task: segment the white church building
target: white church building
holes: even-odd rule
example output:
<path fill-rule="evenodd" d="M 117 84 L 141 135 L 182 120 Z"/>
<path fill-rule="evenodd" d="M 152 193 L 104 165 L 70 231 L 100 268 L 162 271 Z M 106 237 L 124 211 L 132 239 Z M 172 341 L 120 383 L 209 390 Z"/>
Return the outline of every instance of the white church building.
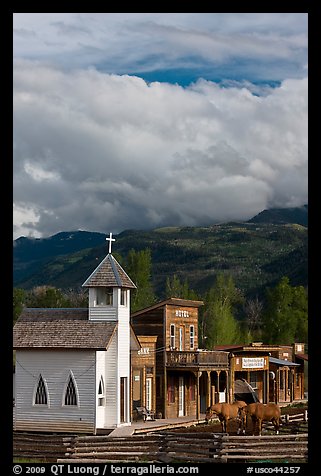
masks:
<path fill-rule="evenodd" d="M 140 346 L 130 324 L 130 290 L 137 288 L 111 253 L 112 234 L 109 239 L 109 253 L 82 285 L 89 288 L 89 308 L 65 309 L 25 308 L 14 327 L 13 336 L 13 347 L 16 351 L 15 394 L 15 430 L 34 431 L 89 433 L 97 434 L 124 425 L 130 425 L 130 350 L 138 350 Z"/>

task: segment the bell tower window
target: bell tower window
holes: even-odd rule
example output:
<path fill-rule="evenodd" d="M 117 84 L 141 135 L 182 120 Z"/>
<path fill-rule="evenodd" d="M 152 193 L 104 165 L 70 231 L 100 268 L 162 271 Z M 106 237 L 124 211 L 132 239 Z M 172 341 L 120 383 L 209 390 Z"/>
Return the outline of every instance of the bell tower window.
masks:
<path fill-rule="evenodd" d="M 113 304 L 113 288 L 109 287 L 99 287 L 97 288 L 96 297 L 97 297 L 96 301 L 96 305 L 99 306 L 112 306 Z"/>
<path fill-rule="evenodd" d="M 125 289 L 121 289 L 121 299 L 120 304 L 123 306 L 127 306 L 127 290 Z"/>

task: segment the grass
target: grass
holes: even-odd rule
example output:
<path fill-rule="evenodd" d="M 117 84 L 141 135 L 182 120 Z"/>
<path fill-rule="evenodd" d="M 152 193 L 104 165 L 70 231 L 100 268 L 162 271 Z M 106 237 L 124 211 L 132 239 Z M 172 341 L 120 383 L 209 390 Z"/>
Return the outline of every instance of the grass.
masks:
<path fill-rule="evenodd" d="M 27 458 L 15 458 L 17 457 L 13 458 L 13 463 L 43 463 L 47 461 L 45 459 Z"/>

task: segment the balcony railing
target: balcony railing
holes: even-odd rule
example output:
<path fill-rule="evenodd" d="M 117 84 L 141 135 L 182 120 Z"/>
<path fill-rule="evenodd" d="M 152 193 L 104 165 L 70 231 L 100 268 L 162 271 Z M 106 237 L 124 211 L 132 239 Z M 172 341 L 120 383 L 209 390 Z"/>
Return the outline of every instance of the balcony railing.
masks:
<path fill-rule="evenodd" d="M 200 366 L 210 366 L 225 367 L 229 365 L 228 358 L 228 352 L 218 351 L 202 351 L 166 351 L 166 365 L 171 367 L 180 366 L 189 366 L 193 367 Z"/>

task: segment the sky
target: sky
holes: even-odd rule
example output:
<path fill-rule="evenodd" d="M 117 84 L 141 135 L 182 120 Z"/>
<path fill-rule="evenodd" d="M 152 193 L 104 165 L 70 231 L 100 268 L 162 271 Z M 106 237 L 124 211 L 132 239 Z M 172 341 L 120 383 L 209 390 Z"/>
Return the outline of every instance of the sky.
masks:
<path fill-rule="evenodd" d="M 205 226 L 228 221 L 246 221 L 266 208 L 303 206 L 308 200 L 308 13 L 13 13 L 13 237 L 47 237 L 62 231 L 86 230 L 117 234 L 126 229 L 152 229 L 165 226 Z"/>

